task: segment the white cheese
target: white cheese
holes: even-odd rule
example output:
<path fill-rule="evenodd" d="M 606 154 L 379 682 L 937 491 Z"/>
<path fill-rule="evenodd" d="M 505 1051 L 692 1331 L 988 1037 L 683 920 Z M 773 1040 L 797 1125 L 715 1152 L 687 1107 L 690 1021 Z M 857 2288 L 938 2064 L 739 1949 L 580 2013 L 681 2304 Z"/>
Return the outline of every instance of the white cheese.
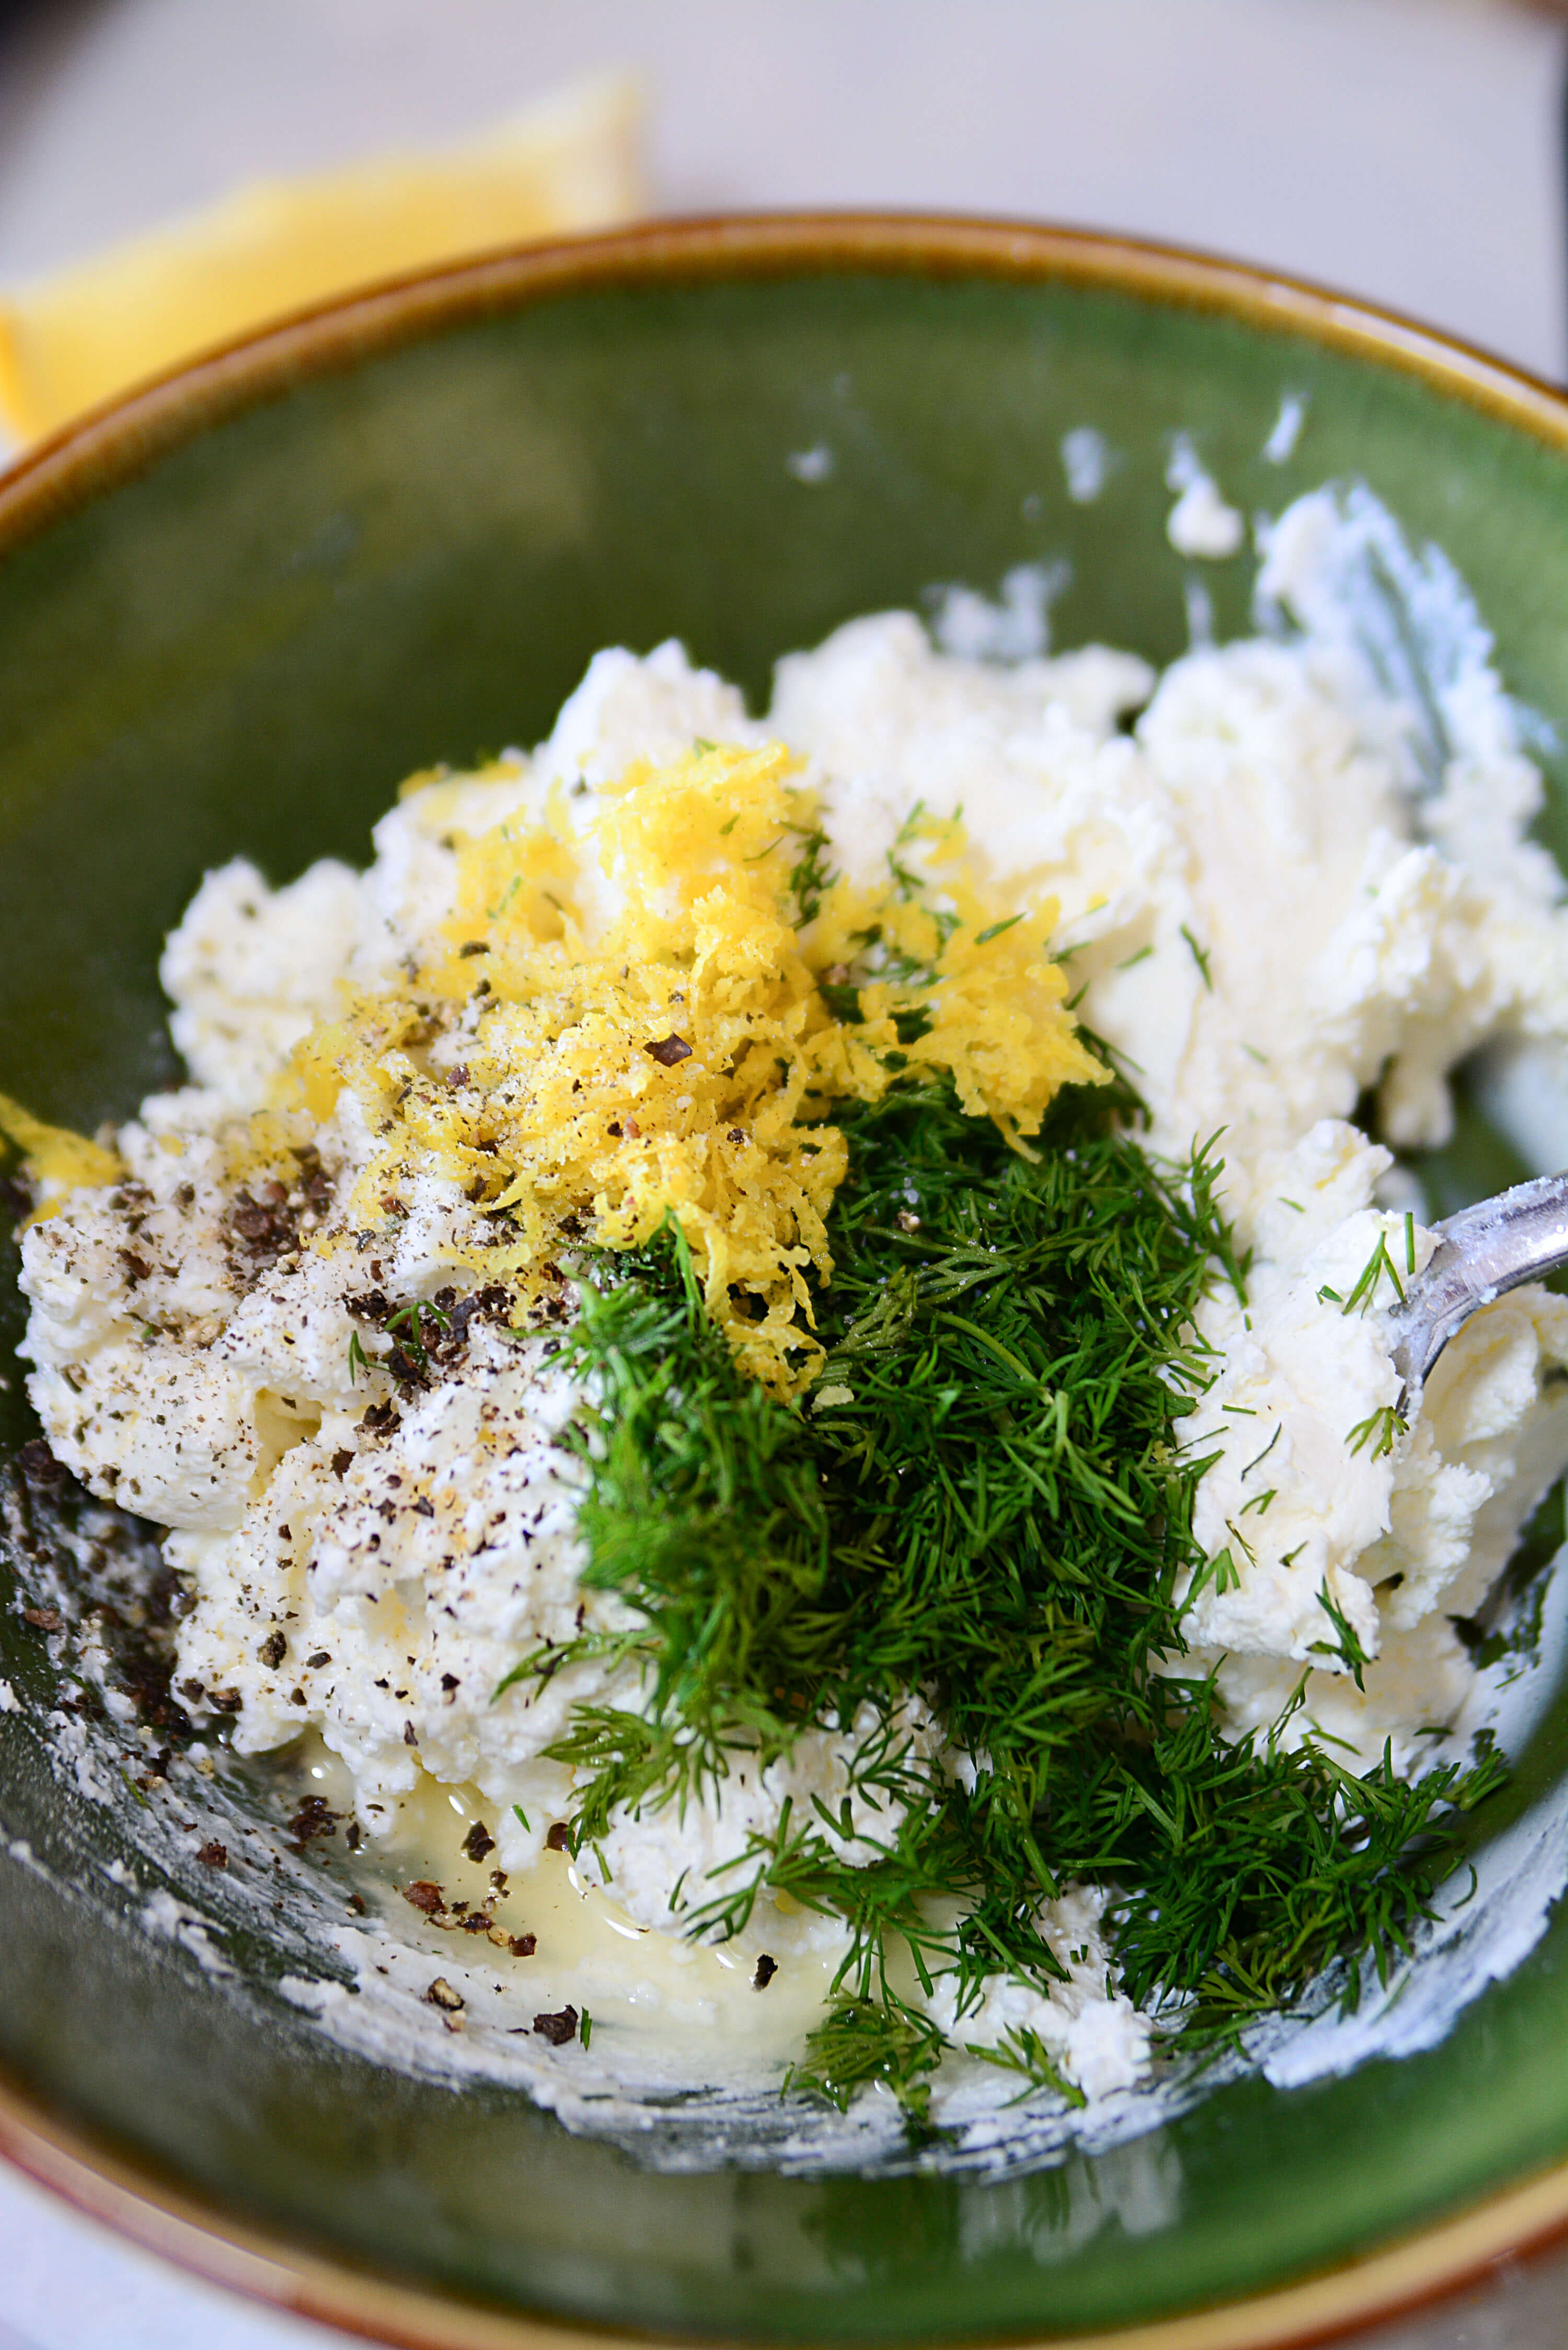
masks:
<path fill-rule="evenodd" d="M 1043 640 L 1046 592 L 1033 576 L 967 622 L 976 659 L 938 650 L 909 615 L 868 617 L 781 663 L 767 724 L 677 647 L 600 652 L 536 754 L 424 782 L 381 819 L 365 875 L 328 862 L 275 892 L 243 861 L 206 878 L 162 963 L 192 1087 L 151 1100 L 120 1137 L 126 1182 L 75 1197 L 26 1236 L 32 1394 L 57 1453 L 92 1487 L 169 1527 L 168 1554 L 194 1593 L 179 1640 L 182 1700 L 253 1752 L 315 1730 L 349 1773 L 363 1828 L 381 1837 L 430 1781 L 480 1791 L 506 1870 L 526 1869 L 572 1797 L 569 1772 L 543 1755 L 581 1699 L 637 1708 L 636 1679 L 591 1660 L 496 1691 L 523 1656 L 629 1619 L 580 1580 L 579 1464 L 561 1436 L 579 1399 L 551 1363 L 557 1298 L 520 1332 L 477 1308 L 429 1391 L 395 1404 L 382 1368 L 392 1341 L 358 1304 L 472 1300 L 490 1234 L 457 1180 L 433 1160 L 366 1230 L 355 1207 L 379 1139 L 350 1091 L 319 1127 L 289 1112 L 273 1173 L 240 1164 L 233 1119 L 257 1107 L 309 1023 L 436 945 L 452 906 L 458 833 L 545 817 L 570 850 L 632 760 L 670 761 L 699 740 L 787 741 L 821 792 L 836 861 L 853 879 L 874 879 L 912 807 L 957 814 L 995 884 L 1053 891 L 1090 1026 L 1127 1057 L 1151 1111 L 1153 1147 L 1177 1159 L 1222 1130 L 1225 1201 L 1254 1258 L 1244 1299 L 1218 1284 L 1199 1315 L 1216 1373 L 1179 1431 L 1211 1463 L 1199 1489 L 1196 1530 L 1210 1569 L 1194 1582 L 1180 1672 L 1213 1670 L 1233 1734 L 1284 1727 L 1415 1769 L 1474 1680 L 1449 1618 L 1477 1608 L 1535 1502 L 1568 1460 L 1568 1302 L 1525 1289 L 1480 1314 L 1438 1365 L 1414 1429 L 1397 1427 L 1387 1307 L 1433 1245 L 1423 1222 L 1389 1206 L 1390 1156 L 1346 1123 L 1368 1087 L 1397 1147 L 1438 1144 L 1449 1130 L 1449 1070 L 1480 1045 L 1568 1057 L 1568 931 L 1556 870 L 1524 836 L 1542 790 L 1478 621 L 1439 556 L 1410 557 L 1370 502 L 1320 494 L 1294 506 L 1270 536 L 1262 608 L 1300 630 L 1189 654 L 1164 673 L 1106 648 L 997 662 Z M 608 1880 L 631 1931 L 677 1929 L 793 1804 L 842 1806 L 849 1736 L 816 1732 L 761 1774 L 740 1757 L 716 1794 L 613 1822 L 580 1882 Z M 1147 2071 L 1149 2028 L 1109 1979 L 1099 1895 L 1073 1887 L 1039 1921 L 1069 1977 L 1046 1993 L 999 1978 L 964 2017 L 940 1980 L 931 2012 L 961 2046 L 1033 2031 L 1067 2077 L 1098 2097 Z M 1242 529 L 1189 448 L 1173 458 L 1171 537 L 1187 554 L 1228 555 Z M 1368 587 L 1374 556 L 1416 611 L 1438 682 L 1422 700 Z M 941 1721 L 912 1693 L 905 1723 L 914 1747 L 970 1783 L 987 1761 L 945 1752 Z M 841 1948 L 844 1929 L 769 1914 L 779 1948 Z M 867 1861 L 889 1826 L 853 1794 L 846 1855 Z M 431 1065 L 459 1085 L 470 1013 L 431 1037 Z M 613 911 L 616 881 L 582 865 L 588 917 Z"/>
<path fill-rule="evenodd" d="M 1214 481 L 1199 463 L 1189 437 L 1178 434 L 1167 473 L 1167 485 L 1179 494 L 1167 522 L 1167 536 L 1177 552 L 1190 558 L 1222 561 L 1239 552 L 1246 532 L 1242 515 L 1224 501 Z"/>

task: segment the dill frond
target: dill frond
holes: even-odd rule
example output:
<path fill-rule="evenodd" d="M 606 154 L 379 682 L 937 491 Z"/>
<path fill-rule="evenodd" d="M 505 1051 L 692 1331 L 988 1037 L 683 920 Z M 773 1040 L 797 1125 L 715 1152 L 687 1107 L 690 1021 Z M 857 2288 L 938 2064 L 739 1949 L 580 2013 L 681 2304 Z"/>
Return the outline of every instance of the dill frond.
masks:
<path fill-rule="evenodd" d="M 524 1659 L 510 1679 L 594 1655 L 641 1669 L 639 1710 L 583 1705 L 549 1752 L 578 1774 L 573 1841 L 593 1846 L 615 1814 L 680 1804 L 746 1759 L 763 1766 L 811 1727 L 837 1736 L 861 1819 L 804 1806 L 687 1898 L 686 1930 L 716 1939 L 742 1931 L 764 1892 L 846 1921 L 850 1945 L 795 2083 L 844 2104 L 863 2083 L 883 2081 L 920 2122 L 944 2035 L 896 1982 L 956 1976 L 959 2044 L 988 1977 L 1007 1972 L 1046 1988 L 1064 1972 L 1036 1927 L 1041 1906 L 1072 1881 L 1103 1887 L 1114 1964 L 1135 2001 L 1159 2001 L 1167 2032 L 1200 2045 L 1296 1997 L 1335 1958 L 1387 1973 L 1459 1849 L 1459 1818 L 1500 1782 L 1495 1758 L 1404 1784 L 1388 1765 L 1359 1777 L 1307 1742 L 1220 1739 L 1212 1681 L 1180 1676 L 1183 1578 L 1240 1579 L 1235 1556 L 1202 1560 L 1191 1534 L 1194 1492 L 1210 1461 L 1179 1452 L 1173 1425 L 1211 1375 L 1192 1316 L 1208 1284 L 1247 1275 L 1217 1201 L 1218 1137 L 1178 1170 L 1158 1164 L 1127 1129 L 1126 1087 L 1063 1094 L 1028 1159 L 945 1086 L 905 1084 L 840 1114 L 850 1162 L 833 1211 L 834 1281 L 813 1297 L 824 1359 L 813 1398 L 786 1404 L 747 1378 L 708 1314 L 684 1239 L 667 1226 L 643 1251 L 597 1261 L 566 1359 L 594 1400 L 576 1438 L 587 1469 L 587 1580 L 628 1602 L 635 1627 Z M 909 1723 L 913 1691 L 976 1766 L 967 1786 L 923 1754 Z M 1060 2090 L 1044 2048 L 1017 2034 L 980 2055 Z M 1359 1676 L 1366 1657 L 1325 1593 L 1336 1656 Z"/>
<path fill-rule="evenodd" d="M 1353 1457 L 1366 1449 L 1373 1461 L 1392 1454 L 1397 1438 L 1407 1432 L 1408 1423 L 1395 1405 L 1386 1405 L 1356 1423 L 1347 1433 L 1346 1443 Z"/>

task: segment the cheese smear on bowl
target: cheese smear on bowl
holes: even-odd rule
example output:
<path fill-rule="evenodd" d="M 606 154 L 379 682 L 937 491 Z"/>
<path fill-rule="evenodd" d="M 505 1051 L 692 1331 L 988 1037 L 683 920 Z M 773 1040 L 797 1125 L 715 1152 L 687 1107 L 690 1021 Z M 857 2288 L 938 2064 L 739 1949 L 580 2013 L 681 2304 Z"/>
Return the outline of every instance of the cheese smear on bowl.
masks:
<path fill-rule="evenodd" d="M 592 1981 L 596 2016 L 721 2031 L 782 2066 L 848 1945 L 842 1919 L 763 1894 L 719 1961 L 680 1940 L 689 1913 L 792 1814 L 830 1814 L 852 1866 L 876 1859 L 889 1814 L 851 1763 L 865 1722 L 811 1728 L 765 1765 L 743 1754 L 682 1802 L 624 1809 L 572 1855 L 561 1849 L 581 1773 L 556 1752 L 585 1710 L 643 1705 L 628 1598 L 585 1575 L 583 1393 L 563 1345 L 578 1312 L 570 1244 L 638 1248 L 672 1219 L 738 1364 L 776 1399 L 807 1394 L 820 1364 L 809 1299 L 829 1273 L 843 1138 L 799 1115 L 810 1098 L 881 1099 L 892 1067 L 936 1076 L 1024 1151 L 1059 1088 L 1104 1083 L 1108 1047 L 1147 1107 L 1147 1148 L 1177 1163 L 1220 1135 L 1220 1201 L 1250 1261 L 1243 1285 L 1212 1283 L 1195 1316 L 1209 1375 L 1175 1427 L 1199 1458 L 1181 1657 L 1154 1669 L 1213 1675 L 1222 1725 L 1415 1776 L 1471 1698 L 1476 1671 L 1453 1620 L 1475 1615 L 1568 1457 L 1568 1300 L 1526 1287 L 1480 1311 L 1440 1360 L 1413 1426 L 1401 1421 L 1387 1313 L 1435 1244 L 1416 1188 L 1393 1154 L 1441 1145 L 1452 1128 L 1449 1071 L 1482 1046 L 1568 1048 L 1568 924 L 1558 870 L 1527 836 L 1542 789 L 1478 626 L 1449 627 L 1419 696 L 1345 583 L 1407 556 L 1370 498 L 1320 492 L 1273 525 L 1260 588 L 1267 633 L 1151 669 L 1103 647 L 1002 666 L 939 651 L 910 615 L 869 616 L 782 662 L 766 721 L 677 646 L 601 652 L 535 753 L 413 778 L 379 827 L 366 871 L 326 861 L 279 889 L 243 859 L 208 875 L 167 947 L 161 970 L 190 1080 L 119 1129 L 113 1172 L 24 1132 L 42 1202 L 23 1245 L 31 1397 L 56 1457 L 94 1492 L 156 1523 L 188 1595 L 174 1683 L 192 1719 L 255 1755 L 310 1734 L 367 1857 L 477 1964 L 549 1960 L 513 1916 L 592 1914 L 618 1938 L 550 1982 Z M 948 1976 L 903 1987 L 957 2052 L 932 2106 L 977 2096 L 984 2054 L 1030 2043 L 1064 2091 L 1093 2105 L 1147 2078 L 1157 2021 L 1119 1983 L 1102 1887 L 1064 1884 L 1033 1921 L 1054 1960 L 1048 1986 L 998 1970 L 967 2005 Z M 917 1687 L 897 1710 L 903 1752 L 969 1786 L 987 1770 Z M 822 1010 L 872 937 L 882 956 L 848 1026 Z M 922 1026 L 899 993 L 914 966 L 938 975 Z M 784 855 L 803 919 L 781 926 L 773 881 Z M 536 2022 L 549 2041 L 577 2033 L 582 1997 Z M 1352 1122 L 1375 1097 L 1379 1142 Z"/>

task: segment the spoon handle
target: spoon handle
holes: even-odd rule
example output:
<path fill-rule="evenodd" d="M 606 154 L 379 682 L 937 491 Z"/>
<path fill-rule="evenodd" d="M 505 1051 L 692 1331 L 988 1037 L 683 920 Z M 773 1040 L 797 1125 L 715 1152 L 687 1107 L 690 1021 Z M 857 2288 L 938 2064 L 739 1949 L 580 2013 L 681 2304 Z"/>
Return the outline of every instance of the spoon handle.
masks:
<path fill-rule="evenodd" d="M 1418 1399 L 1423 1383 L 1445 1346 L 1474 1311 L 1504 1292 L 1568 1263 L 1568 1173 L 1532 1180 L 1461 1211 L 1437 1225 L 1438 1243 L 1425 1271 L 1408 1285 L 1404 1302 L 1391 1316 L 1397 1336 L 1392 1359 L 1405 1382 L 1399 1409 Z"/>

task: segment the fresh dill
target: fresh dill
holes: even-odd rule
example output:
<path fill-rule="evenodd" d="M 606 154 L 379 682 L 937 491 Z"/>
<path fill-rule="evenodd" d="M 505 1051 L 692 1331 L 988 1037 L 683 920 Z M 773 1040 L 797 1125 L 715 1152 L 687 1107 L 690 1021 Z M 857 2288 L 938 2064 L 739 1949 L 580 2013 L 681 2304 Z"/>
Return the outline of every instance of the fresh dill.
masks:
<path fill-rule="evenodd" d="M 1213 986 L 1210 967 L 1211 949 L 1201 948 L 1191 931 L 1186 925 L 1181 925 L 1180 934 L 1187 944 L 1198 967 L 1205 989 L 1212 993 Z"/>
<path fill-rule="evenodd" d="M 1404 1286 L 1388 1251 L 1386 1234 L 1380 1234 L 1376 1244 L 1348 1296 L 1340 1301 L 1342 1315 L 1348 1315 L 1359 1305 L 1364 1315 L 1373 1301 L 1378 1281 L 1386 1273 L 1401 1304 L 1405 1297 Z"/>
<path fill-rule="evenodd" d="M 1240 1587 L 1241 1575 L 1230 1546 L 1226 1545 L 1211 1556 L 1200 1560 L 1193 1570 L 1189 1587 L 1189 1601 L 1194 1600 L 1211 1582 L 1218 1596 Z"/>
<path fill-rule="evenodd" d="M 1283 1432 L 1283 1421 L 1277 1423 L 1273 1434 L 1264 1447 L 1241 1471 L 1241 1482 L 1272 1453 Z"/>
<path fill-rule="evenodd" d="M 361 1371 L 369 1373 L 370 1363 L 362 1346 L 358 1330 L 350 1333 L 348 1350 L 348 1375 L 350 1387 L 356 1384 L 358 1374 Z"/>
<path fill-rule="evenodd" d="M 1000 2042 L 990 2045 L 967 2040 L 962 2043 L 967 2053 L 991 2064 L 1022 2074 L 1025 2083 L 1015 2102 L 1020 2102 L 1036 2087 L 1052 2087 L 1069 2105 L 1082 2108 L 1087 2101 L 1083 2091 L 1062 2075 L 1038 2034 L 1027 2025 L 1008 2028 Z"/>
<path fill-rule="evenodd" d="M 823 900 L 836 878 L 827 860 L 828 836 L 818 827 L 802 834 L 800 853 L 790 873 L 788 886 L 794 900 L 799 925 L 804 928 L 816 919 Z"/>
<path fill-rule="evenodd" d="M 1319 1590 L 1318 1604 L 1327 1617 L 1334 1634 L 1334 1640 L 1310 1643 L 1312 1652 L 1337 1658 L 1352 1675 L 1358 1690 L 1364 1689 L 1364 1669 L 1372 1661 L 1354 1627 L 1328 1590 L 1326 1583 Z"/>
<path fill-rule="evenodd" d="M 940 2031 L 924 2011 L 904 2000 L 869 1996 L 832 1998 L 822 2021 L 810 2035 L 806 2063 L 790 2068 L 783 2087 L 801 2086 L 823 2095 L 843 2111 L 860 2089 L 878 2083 L 893 2091 L 911 2123 L 922 2126 L 928 2119 L 930 2082 L 948 2043 Z"/>
<path fill-rule="evenodd" d="M 1389 1404 L 1377 1409 L 1355 1425 L 1347 1433 L 1346 1442 L 1353 1456 L 1366 1450 L 1374 1461 L 1392 1454 L 1397 1438 L 1406 1432 L 1407 1422 L 1395 1405 Z"/>
<path fill-rule="evenodd" d="M 1213 1376 L 1192 1316 L 1208 1284 L 1227 1280 L 1244 1298 L 1246 1268 L 1218 1205 L 1215 1143 L 1176 1170 L 1156 1163 L 1129 1130 L 1127 1088 L 1063 1096 L 1029 1158 L 940 1088 L 895 1087 L 880 1103 L 840 1113 L 851 1162 L 834 1210 L 835 1280 L 813 1300 L 826 1358 L 806 1408 L 784 1406 L 742 1375 L 704 1305 L 683 1242 L 669 1226 L 644 1251 L 595 1260 L 563 1357 L 593 1401 L 575 1436 L 587 1477 L 579 1515 L 589 1586 L 618 1594 L 632 1620 L 522 1658 L 503 1688 L 590 1657 L 641 1675 L 637 1704 L 580 1703 L 548 1752 L 576 1774 L 573 1848 L 597 1845 L 615 1814 L 676 1806 L 740 1765 L 764 1766 L 813 1727 L 837 1737 L 847 1784 L 841 1807 L 785 1805 L 777 1828 L 710 1877 L 683 1913 L 689 1933 L 718 1939 L 742 1931 L 764 1891 L 846 1921 L 851 1938 L 828 2006 L 793 2081 L 844 2105 L 867 2083 L 886 2084 L 919 2125 L 946 2039 L 909 1985 L 951 1978 L 957 2015 L 950 2038 L 1040 2087 L 1064 2086 L 1032 2033 L 982 2048 L 968 2020 L 998 1972 L 1047 1985 L 1064 1974 L 1035 1921 L 1067 1882 L 1104 1887 L 1111 1960 L 1130 1997 L 1165 2000 L 1165 2028 L 1200 2046 L 1295 1996 L 1335 1958 L 1387 1971 L 1453 1861 L 1461 1816 L 1501 1779 L 1496 1758 L 1402 1783 L 1388 1763 L 1357 1777 L 1307 1738 L 1220 1738 L 1212 1678 L 1183 1669 L 1182 1607 L 1207 1579 L 1221 1593 L 1241 1583 L 1235 1550 L 1206 1560 L 1192 1537 L 1193 1494 L 1212 1457 L 1178 1450 L 1173 1425 Z M 925 1751 L 913 1691 L 971 1766 L 956 1782 Z M 1333 1655 L 1359 1679 L 1366 1654 L 1324 1589 Z"/>
<path fill-rule="evenodd" d="M 993 923 L 978 933 L 975 941 L 977 947 L 988 944 L 1014 927 L 1024 919 L 1023 912 Z"/>
<path fill-rule="evenodd" d="M 523 875 L 517 874 L 513 876 L 497 904 L 485 908 L 486 920 L 493 924 L 500 920 L 522 887 Z"/>
<path fill-rule="evenodd" d="M 451 1317 L 442 1308 L 431 1303 L 416 1300 L 388 1316 L 383 1326 L 389 1333 L 403 1331 L 402 1348 L 423 1375 L 429 1368 L 428 1345 L 423 1327 L 426 1319 L 441 1331 L 451 1331 Z"/>

